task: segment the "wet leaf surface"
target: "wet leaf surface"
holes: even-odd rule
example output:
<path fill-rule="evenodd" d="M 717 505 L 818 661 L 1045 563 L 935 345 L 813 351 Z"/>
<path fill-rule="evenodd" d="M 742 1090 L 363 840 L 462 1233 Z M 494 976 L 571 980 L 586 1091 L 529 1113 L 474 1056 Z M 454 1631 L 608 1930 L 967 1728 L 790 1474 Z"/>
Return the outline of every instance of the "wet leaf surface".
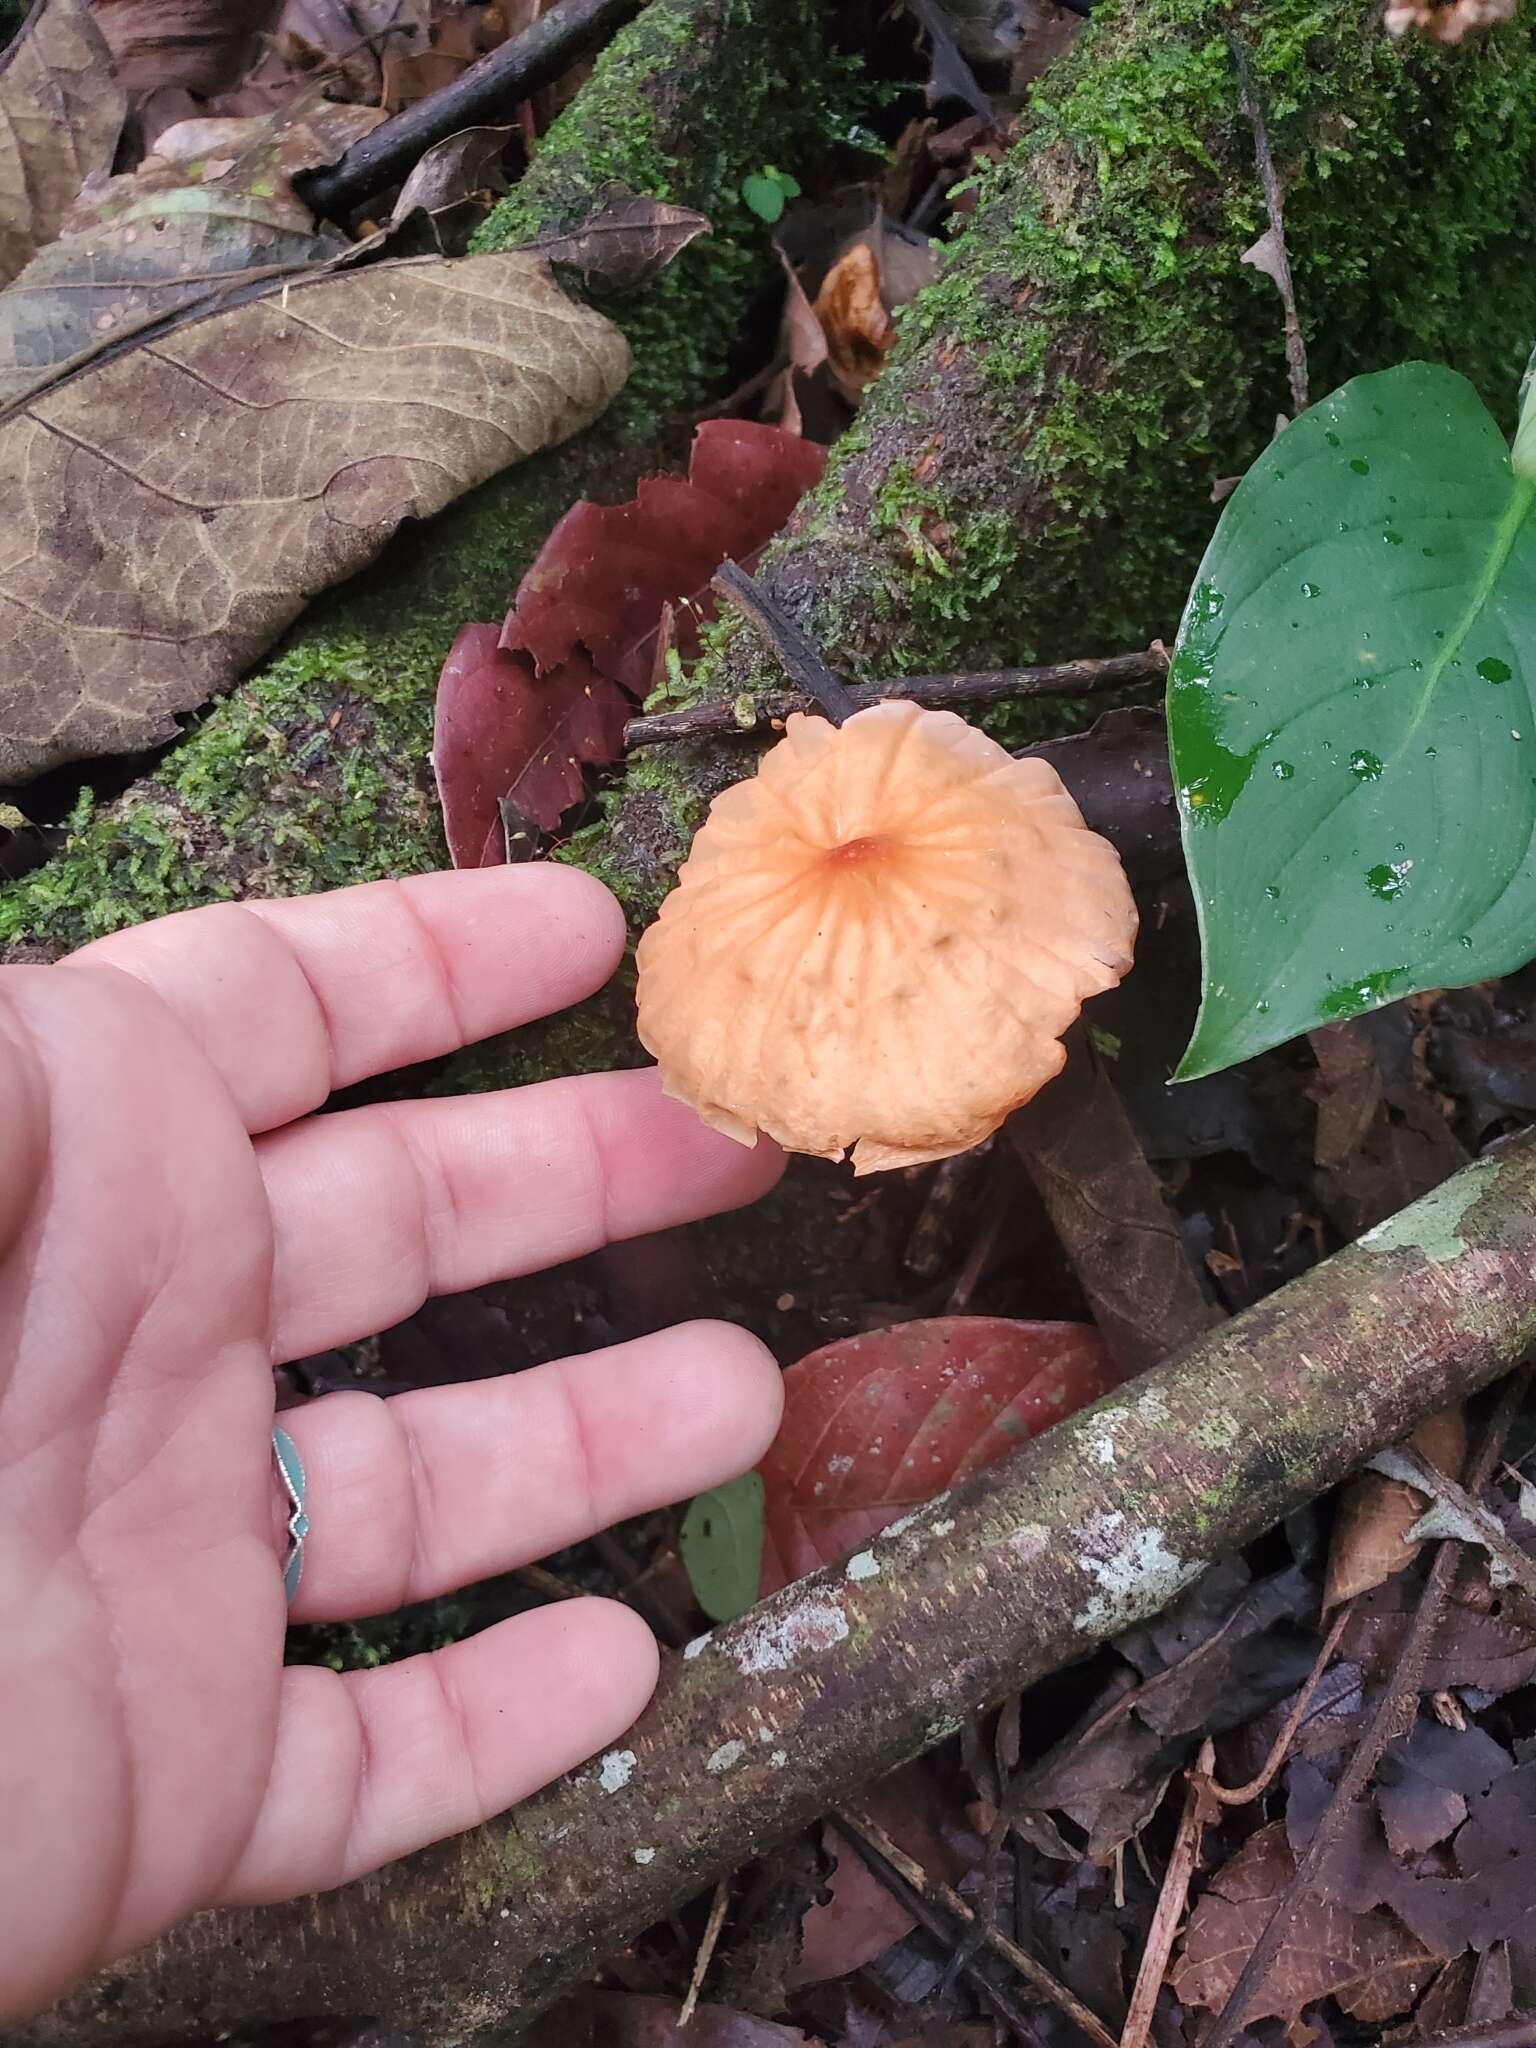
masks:
<path fill-rule="evenodd" d="M 1119 1383 L 1102 1341 L 1092 1327 L 954 1316 L 911 1323 L 842 1340 L 810 1354 L 785 1373 L 786 1415 L 763 1466 L 766 1525 L 761 1591 L 766 1594 L 839 1556 L 967 1473 L 982 1469 Z"/>

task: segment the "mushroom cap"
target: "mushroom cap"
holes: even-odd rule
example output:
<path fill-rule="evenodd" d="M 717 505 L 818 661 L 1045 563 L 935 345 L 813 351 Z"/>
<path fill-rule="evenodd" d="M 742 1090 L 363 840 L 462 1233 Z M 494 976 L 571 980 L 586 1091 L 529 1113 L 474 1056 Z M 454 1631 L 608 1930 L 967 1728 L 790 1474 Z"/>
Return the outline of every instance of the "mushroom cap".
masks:
<path fill-rule="evenodd" d="M 1114 986 L 1131 965 L 1137 910 L 1115 849 L 1089 829 L 1054 769 L 1038 758 L 1018 759 L 957 715 L 896 699 L 858 713 L 841 727 L 796 713 L 755 774 L 717 797 L 669 896 L 639 944 L 639 1038 L 659 1063 L 666 1092 L 690 1104 L 706 1123 L 749 1145 L 762 1130 L 788 1149 L 838 1160 L 851 1144 L 856 1173 L 938 1159 L 976 1145 L 1064 1066 L 1061 1038 L 1087 997 Z"/>

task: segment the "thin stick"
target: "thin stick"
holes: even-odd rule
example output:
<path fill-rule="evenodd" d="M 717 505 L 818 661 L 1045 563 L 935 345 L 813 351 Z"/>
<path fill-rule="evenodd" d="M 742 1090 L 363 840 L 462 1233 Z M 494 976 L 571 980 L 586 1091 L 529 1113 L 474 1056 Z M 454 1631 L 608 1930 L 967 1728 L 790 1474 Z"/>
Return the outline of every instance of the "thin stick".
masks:
<path fill-rule="evenodd" d="M 788 678 L 820 707 L 834 724 L 839 726 L 861 707 L 826 663 L 803 630 L 780 609 L 738 564 L 727 560 L 712 579 L 714 592 L 749 621 L 779 662 Z"/>
<path fill-rule="evenodd" d="M 1274 1964 L 1299 1901 L 1310 1891 L 1351 1807 L 1366 1789 L 1384 1749 L 1396 1733 L 1401 1702 L 1418 1694 L 1425 1663 L 1462 1553 L 1455 1539 L 1443 1541 L 1426 1576 L 1418 1607 L 1388 1682 L 1360 1742 L 1338 1782 L 1289 1883 L 1253 1947 L 1220 2013 L 1200 2043 L 1200 2048 L 1231 2048 L 1242 2028 L 1247 2006 Z M 1469 1477 L 1471 1489 L 1480 1489 L 1495 1468 L 1506 1437 L 1530 1379 L 1529 1367 L 1511 1376 L 1480 1444 Z"/>
<path fill-rule="evenodd" d="M 460 130 L 509 115 L 513 108 L 556 78 L 640 11 L 643 0 L 561 0 L 551 11 L 467 68 L 458 78 L 379 125 L 345 152 L 338 162 L 294 179 L 296 191 L 318 217 L 340 221 L 366 199 L 402 181 L 429 147 Z"/>
<path fill-rule="evenodd" d="M 861 1852 L 888 1865 L 916 1896 L 970 1926 L 977 1924 L 976 1912 L 960 1895 L 907 1854 L 868 1816 L 841 1808 L 832 1816 L 834 1824 Z M 1090 2010 L 1044 1966 L 994 1925 L 986 1925 L 982 1933 L 982 1944 L 1010 1964 L 1039 1994 L 1058 2007 L 1101 2048 L 1118 2048 L 1113 2035 Z"/>
<path fill-rule="evenodd" d="M 1274 268 L 1270 273 L 1281 296 L 1284 313 L 1285 352 L 1294 414 L 1300 415 L 1309 406 L 1309 379 L 1305 343 L 1302 335 L 1284 227 L 1282 191 L 1273 160 L 1263 110 L 1253 86 L 1246 51 L 1237 37 L 1228 35 L 1228 43 L 1240 83 L 1243 109 L 1253 131 L 1256 158 L 1273 242 Z"/>
<path fill-rule="evenodd" d="M 1151 2025 L 1155 2006 L 1186 1905 L 1190 1883 L 1199 1859 L 1207 1810 L 1204 1802 L 1214 1762 L 1214 1743 L 1207 1737 L 1187 1778 L 1184 1807 L 1142 1956 L 1119 2048 L 1144 2048 Z"/>
<path fill-rule="evenodd" d="M 1317 1688 L 1330 1664 L 1353 1608 L 1353 1603 L 1345 1603 L 1336 1615 L 1311 1670 L 1281 1728 L 1259 1773 L 1245 1784 L 1231 1788 L 1223 1787 L 1208 1777 L 1207 1789 L 1214 1800 L 1223 1807 L 1247 1804 L 1263 1795 L 1281 1768 Z"/>
<path fill-rule="evenodd" d="M 1023 696 L 1051 694 L 1092 694 L 1164 681 L 1168 666 L 1167 654 L 1156 646 L 1146 651 L 1014 669 L 891 677 L 842 687 L 856 710 L 890 698 L 904 698 L 928 708 L 951 708 L 964 704 L 988 704 Z M 680 712 L 637 717 L 627 724 L 624 741 L 629 749 L 711 735 L 743 735 L 780 722 L 794 710 L 805 708 L 802 699 L 789 693 L 770 693 L 755 697 L 712 700 Z"/>
<path fill-rule="evenodd" d="M 696 1956 L 688 1990 L 677 2018 L 676 2027 L 679 2032 L 689 2025 L 698 2003 L 703 1983 L 716 1948 L 723 1925 L 730 1897 L 730 1879 L 721 1878 L 716 1885 L 707 1922 Z"/>

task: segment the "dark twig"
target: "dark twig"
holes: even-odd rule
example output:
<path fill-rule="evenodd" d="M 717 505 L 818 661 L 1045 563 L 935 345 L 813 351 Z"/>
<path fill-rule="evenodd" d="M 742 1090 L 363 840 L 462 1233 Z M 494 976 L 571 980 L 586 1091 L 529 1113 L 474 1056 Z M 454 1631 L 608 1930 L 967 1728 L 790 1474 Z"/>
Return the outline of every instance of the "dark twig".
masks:
<path fill-rule="evenodd" d="M 1262 1986 L 1279 1953 L 1296 1909 L 1312 1887 L 1343 1826 L 1349 1810 L 1366 1789 L 1388 1743 L 1399 1730 L 1402 1703 L 1419 1694 L 1423 1669 L 1463 1552 L 1459 1541 L 1443 1541 L 1426 1576 L 1418 1607 L 1379 1702 L 1272 1915 L 1254 1945 L 1220 2013 L 1200 2043 L 1200 2048 L 1233 2048 L 1253 1994 Z M 1475 1496 L 1494 1471 L 1530 1380 L 1530 1367 L 1512 1375 L 1485 1430 L 1468 1475 L 1468 1488 Z"/>
<path fill-rule="evenodd" d="M 1415 2036 L 1406 2048 L 1536 2048 L 1536 2016 L 1526 2014 L 1490 2023 L 1477 2023 L 1447 2032 L 1440 2031 Z"/>
<path fill-rule="evenodd" d="M 1283 196 L 1273 160 L 1263 109 L 1253 86 L 1246 50 L 1236 36 L 1228 35 L 1228 43 L 1240 83 L 1243 108 L 1253 132 L 1256 162 L 1262 184 L 1271 239 L 1270 260 L 1261 266 L 1274 281 L 1282 301 L 1284 316 L 1284 341 L 1293 410 L 1298 415 L 1309 406 L 1309 380 L 1305 343 L 1301 330 L 1283 218 Z"/>
<path fill-rule="evenodd" d="M 1222 1787 L 1208 1774 L 1205 1789 L 1217 1804 L 1223 1806 L 1247 1804 L 1262 1796 L 1281 1769 L 1318 1686 L 1330 1665 L 1345 1627 L 1353 1611 L 1352 1603 L 1345 1603 L 1335 1616 L 1308 1677 L 1300 1689 L 1260 1771 L 1250 1780 L 1236 1787 Z"/>
<path fill-rule="evenodd" d="M 368 198 L 402 181 L 429 147 L 462 129 L 506 118 L 517 105 L 554 80 L 641 10 L 642 0 L 561 0 L 550 12 L 470 66 L 457 79 L 385 121 L 348 149 L 338 162 L 294 179 L 296 190 L 318 217 L 341 220 Z"/>
<path fill-rule="evenodd" d="M 1185 1799 L 1179 1826 L 1145 1944 L 1118 2048 L 1144 2048 L 1150 2034 L 1154 2009 L 1187 1902 L 1190 1884 L 1199 1862 L 1204 1826 L 1215 1815 L 1206 1798 L 1214 1761 L 1214 1744 L 1208 1736 L 1187 1775 Z"/>
<path fill-rule="evenodd" d="M 787 677 L 838 726 L 862 707 L 824 661 L 804 631 L 779 608 L 738 564 L 727 560 L 712 579 L 713 591 L 750 622 L 779 662 Z"/>
<path fill-rule="evenodd" d="M 892 677 L 843 687 L 854 709 L 860 709 L 889 698 L 904 698 L 929 708 L 992 703 L 1022 696 L 1049 694 L 1095 694 L 1165 680 L 1168 656 L 1158 647 L 1145 651 L 1017 669 Z M 804 708 L 803 701 L 790 693 L 771 693 L 743 699 L 709 701 L 680 712 L 639 717 L 628 722 L 625 738 L 628 749 L 718 734 L 745 734 L 780 722 L 793 711 Z"/>
<path fill-rule="evenodd" d="M 976 1920 L 973 1910 L 952 1888 L 932 1876 L 865 1815 L 841 1809 L 830 1818 L 868 1867 L 927 1931 L 947 1947 L 954 1943 L 957 1930 L 946 1920 L 946 1914 L 966 1928 Z M 1114 2037 L 1098 2018 L 1044 1967 L 997 1928 L 987 1928 L 983 1943 L 1022 1975 L 1036 1993 L 1057 2006 L 1100 2048 L 1117 2048 Z M 983 1998 L 1006 2023 L 1031 2039 L 1027 2018 L 988 1976 L 969 1961 L 961 1967 Z"/>

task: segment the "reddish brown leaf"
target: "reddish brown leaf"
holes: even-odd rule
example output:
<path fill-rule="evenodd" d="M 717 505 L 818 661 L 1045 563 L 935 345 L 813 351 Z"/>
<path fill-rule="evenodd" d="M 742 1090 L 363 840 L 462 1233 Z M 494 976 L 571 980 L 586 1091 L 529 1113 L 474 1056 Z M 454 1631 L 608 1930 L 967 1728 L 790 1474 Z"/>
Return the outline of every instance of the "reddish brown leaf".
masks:
<path fill-rule="evenodd" d="M 580 501 L 558 523 L 522 582 L 502 632 L 502 647 L 530 652 L 542 677 L 565 662 L 579 645 L 588 651 L 602 673 L 640 697 L 650 683 L 653 644 L 663 604 L 677 606 L 677 648 L 685 660 L 696 652 L 698 619 L 713 617 L 709 581 L 724 559 L 749 567 L 823 471 L 826 450 L 770 425 L 734 420 L 710 420 L 696 433 L 688 477 L 664 476 L 644 480 L 633 500 L 613 507 Z"/>
<path fill-rule="evenodd" d="M 506 857 L 499 804 L 507 797 L 542 829 L 550 830 L 582 790 L 582 763 L 606 761 L 618 753 L 630 703 L 577 652 L 556 674 L 539 680 L 528 657 L 501 649 L 496 625 L 471 623 L 458 633 L 440 675 L 436 704 L 433 761 L 451 856 L 457 868 L 502 864 Z"/>
<path fill-rule="evenodd" d="M 778 1436 L 763 1463 L 766 1525 L 761 1590 L 765 1595 L 842 1554 L 958 1478 L 987 1466 L 1119 1383 L 1099 1333 L 1091 1326 L 985 1317 L 952 1317 L 914 1322 L 833 1343 L 808 1355 L 785 1373 L 786 1414 Z"/>
<path fill-rule="evenodd" d="M 675 642 L 684 658 L 696 653 L 698 621 L 714 616 L 709 580 L 726 557 L 750 564 L 822 471 L 826 451 L 778 428 L 720 419 L 702 424 L 695 438 L 689 477 L 665 476 L 642 481 L 636 499 L 613 507 L 580 501 L 558 522 L 524 578 L 502 628 L 474 623 L 461 628 L 439 678 L 433 759 L 450 851 L 457 867 L 500 864 L 506 858 L 501 801 L 547 832 L 582 791 L 582 769 L 617 757 L 630 702 L 650 689 L 660 624 L 668 606 L 676 607 Z"/>
<path fill-rule="evenodd" d="M 1332 1899 L 1308 1894 L 1297 1900 L 1284 1945 L 1246 2010 L 1249 2020 L 1273 2016 L 1293 2021 L 1311 2001 L 1331 1995 L 1356 2018 L 1379 2022 L 1409 2008 L 1435 1973 L 1439 1962 L 1391 1914 L 1378 1910 L 1357 1915 Z M 1191 1916 L 1180 1959 L 1168 1980 L 1181 2001 L 1210 2009 L 1220 2009 L 1296 1868 L 1281 1821 L 1260 1829 L 1216 1875 Z"/>
<path fill-rule="evenodd" d="M 800 1957 L 789 1981 L 797 1985 L 816 1984 L 847 1975 L 873 1961 L 914 1929 L 915 1919 L 834 1826 L 823 1829 L 823 1848 L 832 1863 L 824 1897 L 811 1905 L 802 1920 Z M 956 1815 L 926 1758 L 905 1767 L 866 1789 L 854 1802 L 861 1814 L 869 1817 L 931 1874 L 946 1882 L 958 1882 L 967 1864 L 943 1831 Z"/>

